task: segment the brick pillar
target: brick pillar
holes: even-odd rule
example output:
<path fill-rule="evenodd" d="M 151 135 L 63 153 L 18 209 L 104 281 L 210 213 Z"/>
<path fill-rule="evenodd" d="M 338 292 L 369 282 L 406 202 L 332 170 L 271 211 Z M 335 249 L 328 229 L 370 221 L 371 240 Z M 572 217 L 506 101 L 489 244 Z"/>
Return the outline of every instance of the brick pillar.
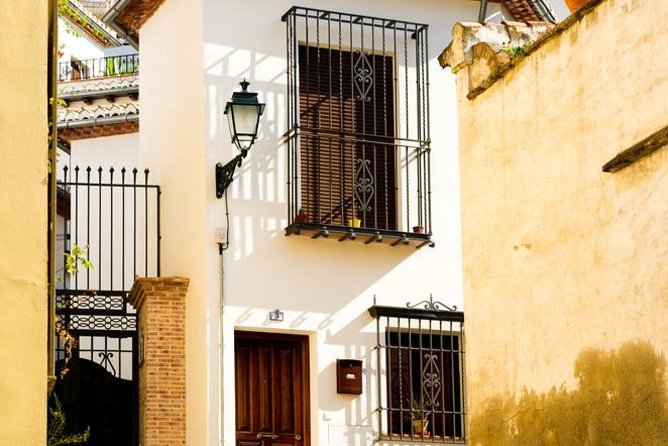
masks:
<path fill-rule="evenodd" d="M 172 278 L 137 278 L 130 292 L 129 300 L 138 312 L 140 354 L 139 375 L 139 425 L 141 446 L 174 446 L 186 444 L 186 390 L 185 339 L 186 293 L 190 279 L 170 277 Z"/>

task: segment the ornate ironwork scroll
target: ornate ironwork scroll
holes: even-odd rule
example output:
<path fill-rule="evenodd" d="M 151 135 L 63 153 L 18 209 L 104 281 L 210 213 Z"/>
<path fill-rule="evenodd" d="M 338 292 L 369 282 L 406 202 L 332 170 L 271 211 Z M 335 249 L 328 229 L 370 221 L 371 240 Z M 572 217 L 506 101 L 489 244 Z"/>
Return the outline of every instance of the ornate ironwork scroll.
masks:
<path fill-rule="evenodd" d="M 354 72 L 354 85 L 357 92 L 356 99 L 359 100 L 370 101 L 371 97 L 369 95 L 373 85 L 373 69 L 370 63 L 366 52 L 357 50 L 359 51 L 355 51 L 356 59 L 353 70 Z"/>
<path fill-rule="evenodd" d="M 356 162 L 358 164 L 355 175 L 355 183 L 354 192 L 356 200 L 359 203 L 361 212 L 368 212 L 372 210 L 371 204 L 375 191 L 375 183 L 373 174 L 370 168 L 371 164 L 371 161 L 367 159 L 357 159 Z"/>
<path fill-rule="evenodd" d="M 412 305 L 408 301 L 405 306 L 412 309 L 416 308 L 421 307 L 428 310 L 441 311 L 457 311 L 457 307 L 454 305 L 450 307 L 439 301 L 434 301 L 431 293 L 429 299 L 430 300 L 424 300 Z"/>
<path fill-rule="evenodd" d="M 438 355 L 434 354 L 426 353 L 424 355 L 424 363 L 422 371 L 422 389 L 424 401 L 424 410 L 437 410 L 440 406 L 439 397 L 441 394 L 441 377 L 439 365 L 437 364 Z"/>

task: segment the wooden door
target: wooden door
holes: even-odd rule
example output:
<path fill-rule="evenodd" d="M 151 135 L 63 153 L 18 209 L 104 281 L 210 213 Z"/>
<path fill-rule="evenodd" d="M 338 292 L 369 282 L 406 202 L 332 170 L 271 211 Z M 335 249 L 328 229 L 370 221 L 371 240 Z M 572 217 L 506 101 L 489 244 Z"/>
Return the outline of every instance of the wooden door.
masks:
<path fill-rule="evenodd" d="M 310 446 L 309 429 L 308 346 L 308 338 L 304 336 L 285 335 L 245 332 L 235 332 L 236 414 L 236 446 Z"/>

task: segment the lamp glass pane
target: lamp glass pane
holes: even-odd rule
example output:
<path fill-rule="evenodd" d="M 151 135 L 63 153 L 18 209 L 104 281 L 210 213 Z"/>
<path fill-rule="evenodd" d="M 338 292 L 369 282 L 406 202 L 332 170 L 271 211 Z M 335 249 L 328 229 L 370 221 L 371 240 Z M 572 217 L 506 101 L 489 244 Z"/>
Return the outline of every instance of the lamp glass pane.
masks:
<path fill-rule="evenodd" d="M 234 120 L 233 115 L 231 109 L 230 110 L 226 110 L 226 115 L 228 123 L 229 128 L 229 132 L 231 140 L 234 141 L 235 132 L 234 125 Z"/>
<path fill-rule="evenodd" d="M 259 118 L 259 109 L 257 105 L 244 105 L 232 104 L 231 107 L 235 123 L 236 136 L 240 137 L 245 134 L 254 138 Z"/>

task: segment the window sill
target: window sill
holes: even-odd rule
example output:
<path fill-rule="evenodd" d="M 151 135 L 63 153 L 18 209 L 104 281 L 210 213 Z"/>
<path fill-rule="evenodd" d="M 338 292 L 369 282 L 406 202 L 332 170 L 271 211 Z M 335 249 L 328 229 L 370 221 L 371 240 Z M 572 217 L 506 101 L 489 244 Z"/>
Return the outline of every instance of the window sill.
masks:
<path fill-rule="evenodd" d="M 466 444 L 466 439 L 455 439 L 451 437 L 424 435 L 406 435 L 394 434 L 390 435 L 386 434 L 381 434 L 377 440 L 381 442 L 399 442 L 404 443 L 408 442 L 416 444 L 431 443 L 431 444 L 436 443 L 440 445 L 459 445 Z"/>
<path fill-rule="evenodd" d="M 339 242 L 352 241 L 362 242 L 366 245 L 371 244 L 383 244 L 395 247 L 398 246 L 412 246 L 419 249 L 425 246 L 434 247 L 436 243 L 431 240 L 431 234 L 386 230 L 382 230 L 370 228 L 356 228 L 345 226 L 315 224 L 309 223 L 300 223 L 294 222 L 285 229 L 285 235 L 289 236 L 293 235 L 309 237 L 313 239 L 321 238 L 336 238 Z"/>

